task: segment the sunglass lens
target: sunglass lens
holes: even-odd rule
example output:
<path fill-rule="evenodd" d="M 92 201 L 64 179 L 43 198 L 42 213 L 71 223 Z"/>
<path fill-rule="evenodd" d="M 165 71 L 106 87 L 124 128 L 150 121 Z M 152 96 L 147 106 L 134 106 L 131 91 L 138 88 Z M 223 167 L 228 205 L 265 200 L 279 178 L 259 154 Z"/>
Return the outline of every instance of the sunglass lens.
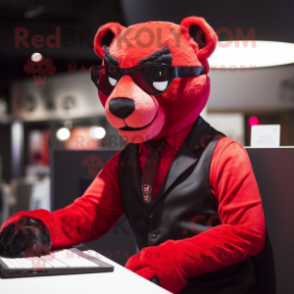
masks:
<path fill-rule="evenodd" d="M 110 66 L 108 67 L 99 67 L 94 69 L 93 68 L 91 73 L 92 75 L 92 79 L 95 84 L 101 92 L 107 95 L 110 95 L 117 83 L 120 78 L 120 74 L 118 69 L 115 67 Z"/>
<path fill-rule="evenodd" d="M 170 84 L 171 79 L 172 79 L 168 69 L 166 67 L 158 65 L 143 65 L 136 68 L 133 73 L 133 78 L 136 83 L 145 91 L 150 94 L 158 94 L 162 93 L 167 89 Z"/>

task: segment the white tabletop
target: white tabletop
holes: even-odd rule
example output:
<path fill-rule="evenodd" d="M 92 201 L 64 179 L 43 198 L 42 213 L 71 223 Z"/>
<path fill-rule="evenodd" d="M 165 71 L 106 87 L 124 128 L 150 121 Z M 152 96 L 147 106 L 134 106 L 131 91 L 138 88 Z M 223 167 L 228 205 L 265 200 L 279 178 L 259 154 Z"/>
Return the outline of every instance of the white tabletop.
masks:
<path fill-rule="evenodd" d="M 171 292 L 167 291 L 151 282 L 128 270 L 122 266 L 99 254 L 95 253 L 102 260 L 114 266 L 114 272 L 104 273 L 79 274 L 71 275 L 66 275 L 46 276 L 22 278 L 0 279 L 0 293 L 13 294 L 17 293 L 26 294 L 48 294 L 57 293 L 84 294 L 93 293 L 97 294 L 112 293 L 116 294 L 120 293 L 135 294 L 151 294 L 170 294 Z"/>

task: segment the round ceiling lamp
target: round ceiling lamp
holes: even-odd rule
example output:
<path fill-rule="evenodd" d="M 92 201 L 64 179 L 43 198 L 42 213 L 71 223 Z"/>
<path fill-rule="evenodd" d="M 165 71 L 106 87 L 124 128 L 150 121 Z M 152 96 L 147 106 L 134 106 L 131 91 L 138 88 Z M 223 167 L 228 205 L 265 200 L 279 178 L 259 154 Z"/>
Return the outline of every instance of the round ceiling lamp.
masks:
<path fill-rule="evenodd" d="M 242 2 L 233 0 L 221 1 L 214 1 L 213 4 L 207 1 L 171 0 L 121 0 L 122 8 L 127 25 L 149 21 L 168 21 L 176 23 L 180 23 L 183 18 L 192 15 L 204 17 L 218 34 L 219 42 L 216 50 L 210 58 L 209 63 L 212 68 L 235 68 L 266 67 L 282 65 L 294 63 L 294 36 L 293 32 L 294 22 L 293 14 L 294 4 L 293 0 L 281 0 L 278 6 L 276 1 L 272 0 L 267 1 L 249 0 Z M 255 43 L 255 47 L 250 43 Z M 227 39 L 236 41 L 227 41 Z M 236 47 L 236 43 L 240 46 Z"/>
<path fill-rule="evenodd" d="M 247 42 L 237 41 L 224 41 L 218 43 L 215 51 L 208 60 L 211 68 L 219 69 L 226 68 L 232 70 L 245 68 L 252 69 L 263 67 L 276 66 L 290 64 L 294 63 L 294 44 L 285 42 L 265 41 L 251 41 Z"/>

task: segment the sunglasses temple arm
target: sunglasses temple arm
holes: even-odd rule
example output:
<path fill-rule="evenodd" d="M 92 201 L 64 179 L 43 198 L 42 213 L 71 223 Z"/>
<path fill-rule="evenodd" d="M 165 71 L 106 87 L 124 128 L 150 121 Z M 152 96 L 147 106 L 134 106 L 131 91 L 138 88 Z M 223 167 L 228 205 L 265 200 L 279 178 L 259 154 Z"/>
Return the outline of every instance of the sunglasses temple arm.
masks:
<path fill-rule="evenodd" d="M 205 73 L 204 69 L 206 68 L 201 66 L 197 67 L 181 66 L 176 66 L 178 67 L 174 67 L 174 76 L 175 78 L 180 77 L 185 77 L 198 76 Z"/>

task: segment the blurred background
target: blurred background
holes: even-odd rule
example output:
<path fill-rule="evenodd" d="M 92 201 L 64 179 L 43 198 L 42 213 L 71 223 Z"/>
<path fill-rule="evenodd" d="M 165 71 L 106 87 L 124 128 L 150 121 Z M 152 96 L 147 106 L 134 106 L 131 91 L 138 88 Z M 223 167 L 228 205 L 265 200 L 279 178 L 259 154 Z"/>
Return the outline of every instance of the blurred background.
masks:
<path fill-rule="evenodd" d="M 183 17 L 194 15 L 204 17 L 217 33 L 220 41 L 215 54 L 210 60 L 211 95 L 208 104 L 202 114 L 204 118 L 216 128 L 244 146 L 250 146 L 251 125 L 268 124 L 281 124 L 281 146 L 294 146 L 294 44 L 294 20 L 293 16 L 294 2 L 289 0 L 273 1 L 249 0 L 245 2 L 226 0 L 215 1 L 163 0 L 110 0 L 106 1 L 94 0 L 50 0 L 0 0 L 0 60 L 1 64 L 0 77 L 0 179 L 1 186 L 0 209 L 0 224 L 16 211 L 38 208 L 50 209 L 50 150 L 56 149 L 67 150 L 80 150 L 121 149 L 125 143 L 107 121 L 95 87 L 90 80 L 90 66 L 102 64 L 93 51 L 93 40 L 98 27 L 108 22 L 118 22 L 125 26 L 150 20 L 172 21 L 179 24 Z"/>

